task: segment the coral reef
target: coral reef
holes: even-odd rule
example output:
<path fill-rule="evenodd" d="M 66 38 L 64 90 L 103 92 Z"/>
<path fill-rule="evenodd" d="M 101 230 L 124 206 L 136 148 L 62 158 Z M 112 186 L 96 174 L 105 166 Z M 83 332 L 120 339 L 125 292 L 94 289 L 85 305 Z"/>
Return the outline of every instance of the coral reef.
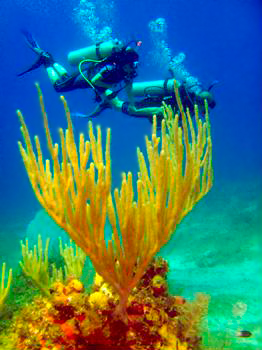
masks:
<path fill-rule="evenodd" d="M 204 295 L 198 295 L 195 301 L 188 301 L 179 296 L 172 296 L 168 294 L 166 279 L 168 268 L 166 261 L 158 257 L 151 262 L 139 283 L 129 296 L 127 306 L 128 324 L 114 318 L 114 311 L 119 301 L 119 297 L 112 288 L 99 275 L 95 276 L 91 294 L 85 293 L 82 283 L 73 277 L 65 283 L 55 282 L 50 290 L 50 298 L 37 296 L 32 303 L 24 308 L 15 319 L 10 331 L 2 341 L 6 349 L 12 348 L 27 350 L 45 350 L 49 349 L 78 350 L 99 349 L 152 350 L 156 349 L 169 350 L 177 349 L 179 350 L 200 349 L 201 338 L 199 337 L 202 319 L 207 311 L 208 297 Z"/>
<path fill-rule="evenodd" d="M 28 242 L 22 245 L 23 260 L 19 265 L 44 294 L 16 315 L 12 328 L 7 337 L 2 337 L 5 348 L 45 350 L 49 349 L 78 350 L 91 348 L 101 349 L 150 350 L 159 349 L 196 350 L 200 348 L 199 326 L 203 316 L 207 311 L 208 298 L 200 294 L 194 303 L 177 296 L 169 296 L 167 288 L 166 275 L 168 270 L 167 263 L 161 259 L 152 260 L 162 246 L 167 243 L 182 219 L 211 188 L 213 179 L 212 160 L 212 147 L 207 104 L 205 103 L 206 118 L 203 122 L 195 105 L 194 121 L 188 110 L 184 111 L 176 85 L 175 90 L 179 110 L 175 113 L 169 106 L 163 105 L 164 119 L 161 126 L 161 136 L 157 137 L 157 124 L 154 116 L 151 138 L 146 137 L 147 160 L 139 149 L 137 153 L 139 166 L 138 180 L 134 189 L 132 173 L 123 174 L 121 188 L 111 193 L 110 128 L 107 132 L 105 156 L 103 155 L 101 129 L 97 127 L 97 138 L 89 121 L 89 141 L 85 141 L 84 134 L 80 135 L 78 147 L 76 143 L 69 109 L 66 100 L 62 97 L 68 125 L 68 130 L 59 129 L 60 146 L 53 144 L 41 90 L 37 84 L 49 152 L 52 159 L 44 161 L 39 139 L 35 136 L 35 153 L 22 113 L 18 111 L 25 147 L 19 142 L 20 151 L 32 186 L 38 200 L 55 222 L 67 232 L 78 248 L 60 245 L 60 252 L 64 260 L 64 270 L 48 262 L 48 239 L 43 250 L 41 236 L 33 250 L 29 249 Z M 86 294 L 80 278 L 86 254 L 89 257 L 97 273 L 91 294 Z M 110 223 L 113 237 L 107 242 L 104 234 L 106 221 Z"/>

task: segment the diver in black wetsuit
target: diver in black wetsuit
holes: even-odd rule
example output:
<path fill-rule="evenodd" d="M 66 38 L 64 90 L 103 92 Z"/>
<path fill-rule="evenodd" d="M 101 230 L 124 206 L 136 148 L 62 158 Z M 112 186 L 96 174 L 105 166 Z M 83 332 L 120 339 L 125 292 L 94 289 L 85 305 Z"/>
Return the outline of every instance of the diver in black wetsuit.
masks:
<path fill-rule="evenodd" d="M 182 102 L 185 109 L 188 108 L 191 113 L 194 113 L 194 106 L 197 105 L 201 113 L 205 113 L 204 100 L 206 100 L 209 108 L 213 109 L 216 105 L 215 101 L 212 94 L 210 92 L 211 88 L 217 83 L 215 82 L 208 87 L 208 89 L 204 89 L 199 87 L 199 93 L 192 92 L 184 83 L 177 82 L 180 97 Z M 145 97 L 135 102 L 135 107 L 139 109 L 149 107 L 162 107 L 164 102 L 165 104 L 170 106 L 177 111 L 178 107 L 174 91 L 168 91 L 164 93 L 158 95 L 160 96 L 152 95 L 151 97 L 150 93 Z M 172 78 L 170 81 L 174 81 Z"/>
<path fill-rule="evenodd" d="M 75 89 L 92 88 L 96 95 L 96 101 L 100 103 L 97 109 L 93 114 L 97 114 L 105 108 L 110 107 L 110 101 L 116 96 L 118 92 L 125 88 L 128 90 L 137 74 L 136 72 L 139 58 L 138 53 L 130 46 L 135 42 L 131 42 L 124 46 L 119 40 L 110 41 L 92 46 L 86 48 L 85 57 L 79 58 L 77 64 L 79 70 L 69 75 L 65 68 L 55 61 L 50 53 L 41 49 L 37 42 L 29 32 L 23 31 L 27 43 L 32 50 L 39 56 L 36 62 L 28 69 L 18 74 L 19 77 L 42 66 L 46 68 L 49 77 L 54 87 L 57 92 L 67 92 Z M 134 43 L 139 47 L 139 42 Z M 75 65 L 75 58 L 72 59 Z"/>

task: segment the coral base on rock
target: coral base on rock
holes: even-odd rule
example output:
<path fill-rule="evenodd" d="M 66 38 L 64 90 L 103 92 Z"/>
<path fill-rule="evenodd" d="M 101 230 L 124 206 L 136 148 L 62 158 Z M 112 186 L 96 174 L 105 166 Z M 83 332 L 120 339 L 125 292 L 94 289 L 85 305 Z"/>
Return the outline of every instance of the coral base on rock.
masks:
<path fill-rule="evenodd" d="M 16 317 L 10 332 L 2 342 L 11 348 L 11 343 L 16 349 L 31 350 L 86 350 L 90 349 L 105 350 L 115 349 L 122 350 L 153 350 L 157 349 L 170 350 L 179 350 L 200 349 L 201 337 L 199 338 L 201 321 L 207 310 L 208 297 L 202 294 L 197 296 L 195 301 L 188 301 L 179 296 L 172 296 L 168 294 L 166 276 L 168 269 L 167 262 L 161 258 L 156 258 L 149 266 L 138 286 L 132 291 L 127 304 L 127 310 L 128 322 L 124 322 L 115 316 L 115 310 L 118 303 L 118 296 L 100 276 L 96 274 L 91 295 L 85 292 L 82 283 L 74 278 L 68 280 L 66 285 L 56 281 L 50 291 L 50 298 L 44 297 L 36 297 L 33 302 L 22 310 Z"/>

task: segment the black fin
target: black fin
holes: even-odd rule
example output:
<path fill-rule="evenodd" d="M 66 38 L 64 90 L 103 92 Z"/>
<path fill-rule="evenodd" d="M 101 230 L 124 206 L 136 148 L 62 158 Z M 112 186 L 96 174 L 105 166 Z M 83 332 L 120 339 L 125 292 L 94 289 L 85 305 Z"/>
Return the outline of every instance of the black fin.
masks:
<path fill-rule="evenodd" d="M 29 47 L 34 51 L 36 50 L 34 49 L 40 49 L 40 48 L 37 42 L 34 38 L 32 34 L 28 31 L 24 29 L 20 31 L 23 33 L 21 34 L 23 34 L 26 41 Z"/>

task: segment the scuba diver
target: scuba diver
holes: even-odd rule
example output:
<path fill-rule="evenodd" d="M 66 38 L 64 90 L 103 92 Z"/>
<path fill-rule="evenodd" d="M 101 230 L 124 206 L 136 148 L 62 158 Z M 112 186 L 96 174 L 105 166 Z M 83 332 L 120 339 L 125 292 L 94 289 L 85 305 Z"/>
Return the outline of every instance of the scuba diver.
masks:
<path fill-rule="evenodd" d="M 99 115 L 104 109 L 109 108 L 116 110 L 133 117 L 146 118 L 152 121 L 153 115 L 157 116 L 158 121 L 161 121 L 163 117 L 163 101 L 176 108 L 176 101 L 174 93 L 174 74 L 172 74 L 172 79 L 148 82 L 142 82 L 134 83 L 133 81 L 137 74 L 137 70 L 139 55 L 132 46 L 139 47 L 142 41 L 132 41 L 125 45 L 120 40 L 111 40 L 70 52 L 68 56 L 69 63 L 78 69 L 70 75 L 65 68 L 54 60 L 51 54 L 41 49 L 37 42 L 29 32 L 23 31 L 24 36 L 28 45 L 38 56 L 37 61 L 28 69 L 17 75 L 21 76 L 42 66 L 46 69 L 49 78 L 57 92 L 67 92 L 75 89 L 92 88 L 95 93 L 95 100 L 98 104 L 94 111 L 87 115 L 76 113 L 75 115 L 81 117 L 94 117 Z M 193 109 L 196 102 L 200 107 L 204 105 L 204 100 L 206 99 L 210 108 L 214 108 L 215 102 L 210 92 L 210 88 L 206 90 L 197 82 L 190 87 L 186 80 L 179 83 L 179 91 L 183 104 L 191 110 Z M 119 92 L 125 89 L 129 101 L 122 101 L 118 96 Z"/>
<path fill-rule="evenodd" d="M 140 41 L 136 42 L 132 41 L 125 45 L 121 42 L 117 40 L 112 40 L 96 44 L 83 49 L 77 50 L 69 53 L 68 60 L 71 65 L 77 66 L 77 70 L 70 75 L 65 68 L 54 60 L 53 56 L 49 52 L 42 50 L 32 35 L 28 31 L 23 31 L 24 36 L 28 45 L 38 56 L 37 61 L 30 67 L 24 71 L 18 74 L 19 77 L 42 66 L 46 69 L 49 78 L 57 92 L 67 92 L 75 89 L 92 88 L 95 93 L 95 99 L 99 104 L 97 109 L 92 114 L 97 115 L 104 109 L 111 106 L 110 100 L 114 98 L 121 90 L 125 89 L 129 90 L 133 80 L 137 75 L 137 68 L 139 56 L 135 49 L 131 48 L 134 43 L 137 47 L 141 45 Z"/>
<path fill-rule="evenodd" d="M 153 115 L 156 115 L 159 126 L 164 116 L 164 112 L 163 103 L 170 105 L 174 110 L 178 111 L 178 106 L 174 90 L 174 84 L 178 85 L 179 94 L 184 107 L 189 109 L 190 113 L 194 113 L 194 106 L 197 105 L 201 116 L 205 116 L 205 108 L 204 101 L 206 100 L 209 108 L 213 109 L 217 105 L 210 91 L 217 82 L 216 80 L 205 90 L 199 82 L 190 85 L 185 81 L 178 81 L 174 78 L 169 78 L 171 79 L 145 82 L 137 82 L 133 83 L 128 95 L 132 97 L 132 102 L 122 101 L 117 96 L 111 101 L 115 104 L 113 108 L 133 117 L 148 118 L 151 123 L 153 119 Z"/>

